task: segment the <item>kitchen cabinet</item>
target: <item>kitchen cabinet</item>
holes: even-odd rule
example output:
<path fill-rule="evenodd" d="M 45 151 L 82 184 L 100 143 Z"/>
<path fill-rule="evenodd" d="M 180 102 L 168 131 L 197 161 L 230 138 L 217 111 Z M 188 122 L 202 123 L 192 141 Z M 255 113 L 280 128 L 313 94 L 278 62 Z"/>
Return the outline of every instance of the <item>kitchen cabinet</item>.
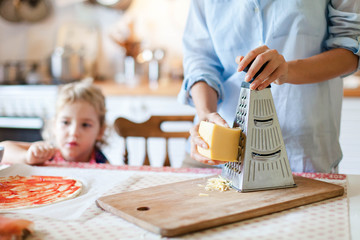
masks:
<path fill-rule="evenodd" d="M 120 96 L 124 95 L 131 96 L 167 96 L 176 97 L 179 92 L 181 87 L 182 81 L 176 80 L 164 79 L 160 79 L 159 83 L 157 88 L 151 88 L 147 81 L 140 81 L 140 83 L 134 86 L 131 86 L 124 83 L 117 83 L 114 81 L 95 81 L 94 84 L 101 88 L 104 95 L 109 96 Z"/>

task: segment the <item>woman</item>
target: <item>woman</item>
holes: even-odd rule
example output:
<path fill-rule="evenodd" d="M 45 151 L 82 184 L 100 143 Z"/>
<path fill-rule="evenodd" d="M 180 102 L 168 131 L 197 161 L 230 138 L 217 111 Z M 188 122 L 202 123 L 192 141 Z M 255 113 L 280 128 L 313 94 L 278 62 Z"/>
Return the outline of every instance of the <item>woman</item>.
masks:
<path fill-rule="evenodd" d="M 251 85 L 251 89 L 260 90 L 273 83 L 271 88 L 292 171 L 299 172 L 336 172 L 342 156 L 339 140 L 343 85 L 341 77 L 357 70 L 359 62 L 360 28 L 360 4 L 355 0 L 295 0 L 291 1 L 283 0 L 242 1 L 230 0 L 193 0 L 191 4 L 183 41 L 184 45 L 184 63 L 185 79 L 179 97 L 181 102 L 195 106 L 197 113 L 197 121 L 204 120 L 227 126 L 233 121 L 242 80 L 250 81 L 256 72 L 267 62 L 267 66 Z M 191 129 L 191 157 L 201 163 L 215 165 L 220 163 L 200 155 L 196 149 L 198 145 L 207 147 L 206 143 L 198 136 L 198 123 Z M 254 60 L 247 74 L 241 71 Z M 185 160 L 184 166 L 193 166 L 190 160 Z"/>

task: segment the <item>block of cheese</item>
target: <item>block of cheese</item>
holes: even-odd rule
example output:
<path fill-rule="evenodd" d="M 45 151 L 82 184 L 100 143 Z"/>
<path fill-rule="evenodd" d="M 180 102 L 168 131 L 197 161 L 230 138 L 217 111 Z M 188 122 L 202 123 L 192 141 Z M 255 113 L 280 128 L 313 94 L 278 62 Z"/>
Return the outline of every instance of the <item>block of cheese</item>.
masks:
<path fill-rule="evenodd" d="M 205 149 L 199 146 L 198 147 L 198 152 L 202 155 L 214 160 L 224 161 L 229 162 L 229 161 L 233 162 L 237 161 L 239 140 L 240 139 L 241 129 L 239 128 L 229 128 L 214 124 L 209 122 L 201 121 L 199 128 L 199 133 L 203 140 L 208 144 L 209 148 Z"/>

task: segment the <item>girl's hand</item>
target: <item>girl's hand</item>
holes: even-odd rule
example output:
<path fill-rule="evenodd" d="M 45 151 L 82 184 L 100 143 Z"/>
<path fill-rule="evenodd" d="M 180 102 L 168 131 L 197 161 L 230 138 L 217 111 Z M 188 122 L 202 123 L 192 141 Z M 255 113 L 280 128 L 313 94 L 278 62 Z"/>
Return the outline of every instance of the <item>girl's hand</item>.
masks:
<path fill-rule="evenodd" d="M 206 121 L 210 122 L 227 127 L 229 127 L 225 120 L 217 113 L 215 112 L 213 113 L 209 113 L 202 116 L 200 116 L 199 123 L 198 123 L 190 129 L 191 145 L 191 158 L 202 163 L 210 165 L 215 165 L 224 164 L 224 162 L 222 161 L 218 161 L 210 159 L 202 155 L 197 151 L 197 147 L 199 146 L 203 148 L 208 149 L 208 144 L 200 137 L 199 133 L 199 129 L 200 121 Z"/>
<path fill-rule="evenodd" d="M 26 156 L 26 163 L 31 165 L 42 164 L 46 161 L 51 159 L 54 155 L 55 153 L 55 149 L 52 145 L 48 143 L 43 141 L 38 141 L 40 142 L 36 142 L 32 143 L 27 151 Z"/>
<path fill-rule="evenodd" d="M 264 64 L 268 62 L 267 66 L 264 69 L 254 80 L 249 87 L 253 90 L 257 89 L 261 90 L 265 88 L 273 82 L 280 85 L 286 82 L 288 77 L 288 64 L 285 60 L 283 56 L 274 49 L 270 49 L 265 45 L 264 45 L 250 51 L 245 57 L 239 55 L 236 59 L 236 63 L 239 65 L 237 71 L 240 72 L 244 70 L 246 66 L 254 60 L 254 61 L 247 73 L 245 79 L 246 82 L 249 82 Z"/>

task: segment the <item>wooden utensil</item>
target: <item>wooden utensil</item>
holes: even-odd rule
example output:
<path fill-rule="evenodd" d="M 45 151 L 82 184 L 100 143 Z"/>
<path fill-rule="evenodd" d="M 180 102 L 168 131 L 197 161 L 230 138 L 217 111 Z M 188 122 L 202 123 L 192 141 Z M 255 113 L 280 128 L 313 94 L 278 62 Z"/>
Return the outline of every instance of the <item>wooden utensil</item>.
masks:
<path fill-rule="evenodd" d="M 242 193 L 232 190 L 224 192 L 212 191 L 207 193 L 204 189 L 208 178 L 214 177 L 210 177 L 202 178 L 169 184 L 128 192 L 120 193 L 99 198 L 96 202 L 101 208 L 141 227 L 155 233 L 165 236 L 170 237 L 231 223 L 246 219 L 257 217 L 276 212 L 343 195 L 345 189 L 340 186 L 312 179 L 296 176 L 293 177 L 298 187 L 263 191 Z M 199 193 L 205 193 L 209 196 L 204 196 Z"/>

